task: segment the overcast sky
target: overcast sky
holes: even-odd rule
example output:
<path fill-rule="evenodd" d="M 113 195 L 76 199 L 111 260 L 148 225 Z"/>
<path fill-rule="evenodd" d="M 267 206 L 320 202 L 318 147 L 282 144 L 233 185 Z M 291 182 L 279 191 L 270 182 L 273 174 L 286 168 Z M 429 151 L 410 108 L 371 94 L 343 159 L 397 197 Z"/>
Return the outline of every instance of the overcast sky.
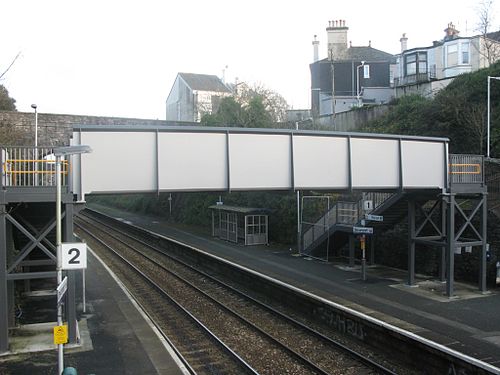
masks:
<path fill-rule="evenodd" d="M 0 73 L 4 71 L 19 51 L 20 57 L 1 82 L 15 99 L 18 111 L 32 111 L 30 104 L 37 103 L 40 112 L 165 119 L 165 101 L 178 72 L 222 75 L 225 68 L 227 80 L 232 81 L 236 78 L 251 84 L 258 83 L 278 92 L 296 109 L 310 107 L 310 77 L 309 68 L 313 55 L 311 42 L 316 33 L 320 42 L 320 58 L 326 57 L 326 29 L 329 20 L 347 20 L 348 38 L 354 46 L 366 46 L 371 39 L 372 47 L 394 54 L 400 51 L 399 40 L 403 32 L 408 36 L 408 48 L 432 45 L 432 41 L 442 39 L 448 22 L 453 22 L 464 37 L 477 34 L 479 0 L 378 0 L 341 1 L 337 0 L 280 1 L 264 0 L 241 1 L 237 0 L 128 1 L 124 0 L 61 0 L 0 0 Z M 498 4 L 497 0 L 492 14 L 494 20 L 492 31 L 499 30 Z"/>

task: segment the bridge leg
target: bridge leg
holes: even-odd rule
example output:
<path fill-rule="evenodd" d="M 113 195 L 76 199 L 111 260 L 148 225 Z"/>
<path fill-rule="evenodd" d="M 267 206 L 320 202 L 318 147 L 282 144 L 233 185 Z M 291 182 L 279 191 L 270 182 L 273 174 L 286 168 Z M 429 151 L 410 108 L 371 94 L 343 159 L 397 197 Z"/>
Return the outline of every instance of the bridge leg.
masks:
<path fill-rule="evenodd" d="M 7 232 L 6 227 L 7 223 L 6 218 L 6 209 L 5 205 L 0 205 L 0 353 L 7 352 L 9 349 L 8 334 L 8 308 L 7 277 Z"/>
<path fill-rule="evenodd" d="M 482 194 L 481 198 L 482 200 L 482 204 L 481 223 L 480 221 L 481 229 L 481 233 L 482 241 L 480 261 L 480 273 L 479 288 L 481 292 L 487 292 L 487 253 L 487 213 L 488 215 L 487 206 L 487 198 L 486 194 Z"/>
<path fill-rule="evenodd" d="M 370 236 L 370 248 L 369 261 L 369 265 L 374 265 L 375 263 L 375 238 L 374 236 Z"/>
<path fill-rule="evenodd" d="M 355 263 L 354 252 L 354 237 L 353 235 L 349 235 L 349 267 L 354 267 Z"/>
<path fill-rule="evenodd" d="M 440 255 L 439 278 L 440 281 L 443 282 L 446 280 L 446 250 L 444 246 L 439 246 Z M 442 199 L 441 202 L 441 234 L 443 237 L 446 232 L 446 205 L 444 199 Z"/>
<path fill-rule="evenodd" d="M 415 201 L 410 199 L 408 202 L 408 282 L 407 280 L 408 285 L 413 286 L 415 283 L 415 243 L 416 231 L 415 224 L 416 220 L 415 215 Z"/>
<path fill-rule="evenodd" d="M 456 245 L 455 236 L 455 195 L 451 193 L 447 197 L 447 230 L 446 235 L 447 239 L 446 242 L 447 266 L 447 272 L 446 293 L 448 297 L 452 297 L 454 293 L 454 254 Z"/>
<path fill-rule="evenodd" d="M 7 281 L 7 289 L 8 299 L 7 303 L 8 307 L 8 324 L 10 328 L 16 327 L 15 326 L 15 281 L 11 280 Z"/>
<path fill-rule="evenodd" d="M 68 325 L 68 339 L 69 343 L 77 343 L 77 332 L 76 301 L 76 293 L 75 289 L 76 277 L 76 271 L 72 270 L 67 272 L 68 281 L 67 298 L 67 304 L 66 308 Z M 65 242 L 74 242 L 73 227 L 73 216 L 74 212 L 72 203 L 65 203 L 64 230 L 63 237 Z"/>

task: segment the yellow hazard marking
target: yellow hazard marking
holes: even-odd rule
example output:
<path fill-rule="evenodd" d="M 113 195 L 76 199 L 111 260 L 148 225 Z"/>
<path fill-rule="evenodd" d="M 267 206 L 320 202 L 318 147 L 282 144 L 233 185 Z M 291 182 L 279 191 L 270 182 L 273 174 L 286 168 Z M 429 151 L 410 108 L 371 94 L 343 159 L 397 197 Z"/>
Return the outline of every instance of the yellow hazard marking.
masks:
<path fill-rule="evenodd" d="M 53 328 L 54 340 L 54 344 L 58 345 L 60 344 L 64 344 L 68 342 L 68 329 L 67 325 L 62 325 L 60 326 L 56 326 Z"/>

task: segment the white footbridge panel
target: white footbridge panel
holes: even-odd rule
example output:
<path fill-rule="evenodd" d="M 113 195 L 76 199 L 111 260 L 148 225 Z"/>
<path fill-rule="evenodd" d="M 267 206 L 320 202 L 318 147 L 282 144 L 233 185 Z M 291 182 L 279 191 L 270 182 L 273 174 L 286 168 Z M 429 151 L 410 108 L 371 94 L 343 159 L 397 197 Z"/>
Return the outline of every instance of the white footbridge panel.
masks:
<path fill-rule="evenodd" d="M 90 145 L 92 153 L 73 157 L 74 190 L 77 194 L 102 193 L 191 191 L 314 190 L 329 190 L 333 191 L 364 190 L 446 189 L 448 182 L 448 139 L 354 133 L 228 128 L 185 127 L 82 126 L 74 128 L 72 145 Z"/>

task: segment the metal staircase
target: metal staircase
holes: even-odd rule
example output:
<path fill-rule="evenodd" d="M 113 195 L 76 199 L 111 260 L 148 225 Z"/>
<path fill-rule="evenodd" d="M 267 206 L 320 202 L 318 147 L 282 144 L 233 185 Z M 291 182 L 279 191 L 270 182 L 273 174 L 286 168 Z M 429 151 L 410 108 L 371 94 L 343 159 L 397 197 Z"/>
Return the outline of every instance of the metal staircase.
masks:
<path fill-rule="evenodd" d="M 376 224 L 379 231 L 387 228 L 392 227 L 406 216 L 407 212 L 407 201 L 404 199 L 406 194 L 401 192 L 395 193 L 386 193 L 370 192 L 368 193 L 363 193 L 361 198 L 355 201 L 339 201 L 324 215 L 303 232 L 301 254 L 310 256 L 320 255 L 329 247 L 333 247 L 338 248 L 344 245 L 348 240 L 348 234 L 353 234 L 353 227 L 361 225 L 361 220 L 365 218 L 365 213 L 370 213 L 376 215 L 384 215 L 384 221 Z M 333 238 L 333 244 L 329 244 L 328 241 Z"/>

